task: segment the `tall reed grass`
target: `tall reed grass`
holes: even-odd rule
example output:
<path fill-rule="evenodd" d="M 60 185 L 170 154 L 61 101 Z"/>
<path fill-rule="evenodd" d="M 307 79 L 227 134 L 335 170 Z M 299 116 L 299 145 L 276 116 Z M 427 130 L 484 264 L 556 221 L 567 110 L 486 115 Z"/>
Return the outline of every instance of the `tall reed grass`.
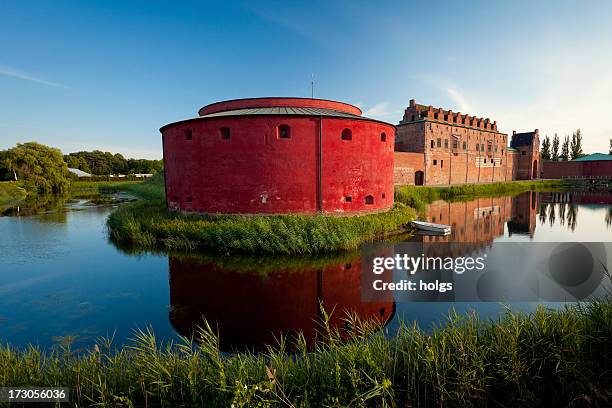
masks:
<path fill-rule="evenodd" d="M 20 350 L 7 346 L 0 347 L 0 386 L 67 386 L 72 388 L 71 406 L 126 407 L 184 407 L 217 406 L 252 407 L 279 406 L 299 407 L 394 406 L 427 407 L 505 406 L 520 407 L 559 406 L 611 406 L 612 309 L 609 299 L 580 305 L 556 311 L 539 308 L 530 315 L 508 311 L 496 321 L 483 321 L 473 314 L 462 315 L 451 313 L 444 324 L 427 333 L 414 326 L 401 325 L 396 334 L 388 338 L 371 324 L 350 315 L 346 317 L 352 340 L 342 341 L 345 336 L 324 322 L 315 348 L 308 348 L 303 335 L 298 335 L 291 345 L 284 337 L 264 353 L 221 353 L 219 339 L 210 325 L 203 324 L 196 341 L 189 339 L 166 343 L 160 342 L 151 330 L 138 331 L 129 345 L 116 349 L 111 340 L 102 340 L 80 355 L 65 347 L 46 352 L 34 347 Z"/>

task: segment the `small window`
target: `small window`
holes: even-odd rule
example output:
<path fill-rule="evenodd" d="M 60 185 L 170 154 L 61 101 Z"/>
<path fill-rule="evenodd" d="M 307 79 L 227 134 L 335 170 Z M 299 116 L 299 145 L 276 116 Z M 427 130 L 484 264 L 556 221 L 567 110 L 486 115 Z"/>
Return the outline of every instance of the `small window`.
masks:
<path fill-rule="evenodd" d="M 352 132 L 350 129 L 346 128 L 342 131 L 341 138 L 343 140 L 352 140 Z"/>
<path fill-rule="evenodd" d="M 278 128 L 278 138 L 282 138 L 287 139 L 291 137 L 291 129 L 288 125 L 284 124 L 280 124 Z"/>
<path fill-rule="evenodd" d="M 412 115 L 412 119 L 410 120 L 415 121 L 416 117 L 415 119 L 415 115 Z"/>
<path fill-rule="evenodd" d="M 346 196 L 345 198 L 345 202 L 352 202 L 352 196 Z"/>
<path fill-rule="evenodd" d="M 434 148 L 434 141 L 432 138 L 431 143 L 431 148 Z"/>
<path fill-rule="evenodd" d="M 437 165 L 437 160 L 435 159 L 434 158 L 433 163 L 434 166 Z"/>
<path fill-rule="evenodd" d="M 448 148 L 449 147 L 449 143 L 448 139 L 445 139 L 444 146 L 446 148 Z"/>
<path fill-rule="evenodd" d="M 459 141 L 455 140 L 453 142 L 453 148 L 456 149 L 458 148 L 458 142 Z"/>
<path fill-rule="evenodd" d="M 226 127 L 222 127 L 219 131 L 220 131 L 221 139 L 225 140 L 229 140 L 231 137 L 231 133 L 230 128 Z"/>
<path fill-rule="evenodd" d="M 476 144 L 476 151 L 479 151 L 480 149 L 480 145 L 478 144 Z"/>
<path fill-rule="evenodd" d="M 437 140 L 437 147 L 441 147 L 441 140 L 439 137 Z"/>
<path fill-rule="evenodd" d="M 386 194 L 384 193 L 382 193 L 382 199 L 385 199 L 386 198 Z"/>
<path fill-rule="evenodd" d="M 504 153 L 504 149 L 501 149 L 501 154 L 503 157 Z"/>
<path fill-rule="evenodd" d="M 525 156 L 526 155 L 526 151 L 522 151 L 521 154 L 521 155 Z"/>
<path fill-rule="evenodd" d="M 351 269 L 352 268 L 352 264 L 350 263 L 346 263 L 345 266 L 345 270 Z"/>
<path fill-rule="evenodd" d="M 386 140 L 386 134 L 387 133 L 383 132 L 380 134 L 380 138 L 381 142 L 385 142 Z"/>
<path fill-rule="evenodd" d="M 484 162 L 486 165 L 487 161 L 487 158 L 484 158 Z"/>
<path fill-rule="evenodd" d="M 186 129 L 184 133 L 185 135 L 185 139 L 188 140 L 192 140 L 192 133 L 191 129 Z"/>
<path fill-rule="evenodd" d="M 440 163 L 441 169 L 443 166 L 443 160 L 441 160 Z"/>
<path fill-rule="evenodd" d="M 467 145 L 465 141 L 464 140 L 462 146 L 463 150 L 466 150 L 467 149 Z"/>
<path fill-rule="evenodd" d="M 370 205 L 374 204 L 374 197 L 371 195 L 369 195 L 365 197 L 365 203 L 366 205 Z"/>

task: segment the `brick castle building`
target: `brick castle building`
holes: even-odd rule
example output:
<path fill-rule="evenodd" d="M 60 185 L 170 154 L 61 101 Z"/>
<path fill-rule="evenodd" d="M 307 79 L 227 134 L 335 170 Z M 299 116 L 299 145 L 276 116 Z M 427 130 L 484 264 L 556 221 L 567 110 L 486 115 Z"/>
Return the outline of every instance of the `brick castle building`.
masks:
<path fill-rule="evenodd" d="M 395 151 L 394 184 L 439 185 L 512 181 L 539 178 L 540 173 L 539 144 L 538 130 L 525 133 L 513 133 L 508 147 L 508 135 L 498 131 L 497 122 L 439 108 L 417 104 L 413 98 L 404 113 L 403 118 L 397 126 Z"/>
<path fill-rule="evenodd" d="M 525 133 L 513 133 L 508 147 L 508 135 L 498 131 L 497 122 L 465 114 L 418 104 L 412 99 L 397 127 L 387 123 L 363 117 L 358 107 L 340 102 L 319 99 L 274 97 L 241 99 L 213 103 L 200 109 L 198 117 L 169 124 L 161 128 L 163 149 L 166 198 L 168 209 L 209 213 L 271 214 L 298 213 L 354 214 L 384 211 L 392 208 L 394 201 L 394 184 L 439 185 L 496 182 L 531 179 L 540 177 L 539 142 L 538 130 Z"/>

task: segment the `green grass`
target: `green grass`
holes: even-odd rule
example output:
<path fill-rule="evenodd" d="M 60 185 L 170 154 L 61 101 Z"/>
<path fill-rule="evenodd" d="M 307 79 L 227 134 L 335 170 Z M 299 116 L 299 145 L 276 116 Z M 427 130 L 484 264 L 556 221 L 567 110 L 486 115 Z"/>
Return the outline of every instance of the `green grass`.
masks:
<path fill-rule="evenodd" d="M 475 184 L 457 185 L 440 187 L 432 186 L 396 186 L 395 191 L 395 200 L 416 209 L 422 209 L 425 205 L 437 200 L 456 201 L 462 201 L 471 200 L 478 197 L 489 196 L 515 195 L 528 191 L 541 191 L 562 190 L 567 189 L 571 186 L 571 182 L 560 180 L 530 180 L 528 181 L 519 181 L 499 183 Z"/>
<path fill-rule="evenodd" d="M 13 182 L 0 182 L 0 205 L 7 204 L 24 199 L 27 195 L 27 191 L 21 187 L 19 183 Z"/>
<path fill-rule="evenodd" d="M 414 210 L 401 204 L 396 205 L 390 212 L 353 217 L 309 216 L 294 215 L 266 216 L 214 215 L 207 216 L 167 211 L 164 200 L 146 199 L 122 206 L 110 215 L 107 223 L 112 236 L 117 242 L 130 243 L 142 247 L 160 247 L 187 250 L 198 248 L 204 248 L 222 252 L 239 252 L 265 254 L 309 254 L 354 249 L 364 242 L 371 241 L 401 231 L 403 225 L 415 218 Z"/>
<path fill-rule="evenodd" d="M 381 407 L 550 406 L 610 406 L 612 382 L 611 368 L 612 308 L 609 299 L 555 311 L 540 308 L 531 315 L 509 312 L 495 321 L 481 321 L 477 316 L 451 313 L 444 324 L 427 334 L 415 326 L 401 326 L 396 335 L 387 338 L 372 324 L 349 315 L 346 320 L 353 340 L 342 342 L 340 333 L 324 321 L 320 329 L 317 343 L 309 348 L 301 335 L 291 342 L 283 338 L 264 353 L 220 353 L 219 340 L 212 329 L 204 323 L 196 342 L 186 339 L 171 343 L 160 343 L 151 331 L 136 332 L 131 343 L 117 350 L 109 340 L 101 340 L 85 353 L 76 353 L 65 347 L 46 351 L 31 347 L 21 350 L 6 346 L 0 346 L 0 386 L 66 386 L 71 388 L 71 406 L 136 407 L 196 407 L 200 406 L 271 407 L 329 407 L 366 406 Z"/>

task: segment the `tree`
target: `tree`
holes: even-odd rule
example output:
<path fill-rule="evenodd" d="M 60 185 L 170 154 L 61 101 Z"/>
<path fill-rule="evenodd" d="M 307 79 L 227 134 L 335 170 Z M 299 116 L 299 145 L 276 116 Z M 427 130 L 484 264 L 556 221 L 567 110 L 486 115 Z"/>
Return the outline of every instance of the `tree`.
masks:
<path fill-rule="evenodd" d="M 541 156 L 542 160 L 549 160 L 551 159 L 550 148 L 550 140 L 548 136 L 546 136 L 542 142 L 541 147 Z"/>
<path fill-rule="evenodd" d="M 562 146 L 562 150 L 561 157 L 563 161 L 568 161 L 569 159 L 570 149 L 569 145 L 570 145 L 569 135 L 566 135 Z"/>
<path fill-rule="evenodd" d="M 68 190 L 70 182 L 68 176 L 67 166 L 63 159 L 63 155 L 59 149 L 53 148 L 34 142 L 19 144 L 3 153 L 4 158 L 3 163 L 4 167 L 14 174 L 15 179 L 23 183 L 25 188 L 31 191 L 46 193 L 63 193 Z"/>
<path fill-rule="evenodd" d="M 553 138 L 551 152 L 551 157 L 552 161 L 558 161 L 559 159 L 559 143 L 560 143 L 558 135 L 557 136 L 556 132 Z"/>
<path fill-rule="evenodd" d="M 570 144 L 570 151 L 571 159 L 573 160 L 580 157 L 584 155 L 582 149 L 582 136 L 581 131 L 582 130 L 578 129 L 572 134 L 572 138 Z"/>

